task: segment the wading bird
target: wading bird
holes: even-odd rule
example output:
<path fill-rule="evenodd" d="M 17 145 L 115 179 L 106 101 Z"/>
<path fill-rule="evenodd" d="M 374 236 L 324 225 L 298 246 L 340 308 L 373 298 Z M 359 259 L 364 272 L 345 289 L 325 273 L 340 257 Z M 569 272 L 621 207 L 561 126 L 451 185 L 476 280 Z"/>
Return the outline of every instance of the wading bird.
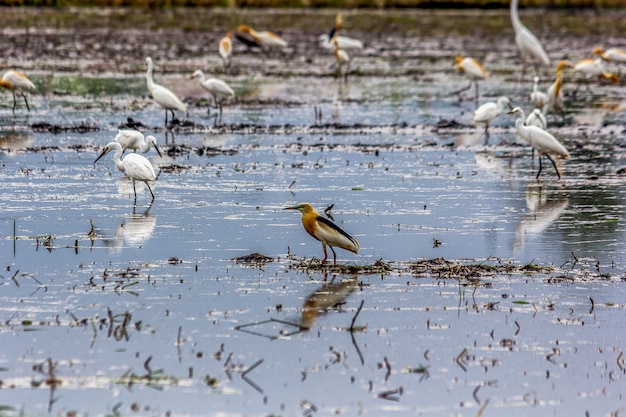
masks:
<path fill-rule="evenodd" d="M 288 45 L 286 41 L 276 34 L 272 32 L 266 31 L 258 32 L 251 28 L 250 26 L 241 24 L 237 27 L 236 32 L 242 32 L 250 36 L 263 50 L 267 51 L 274 48 L 284 48 Z"/>
<path fill-rule="evenodd" d="M 558 178 L 561 179 L 560 173 L 553 158 L 549 155 L 556 155 L 568 158 L 569 154 L 560 142 L 552 135 L 548 132 L 536 126 L 525 126 L 525 120 L 526 118 L 524 112 L 521 108 L 517 107 L 509 112 L 509 114 L 519 114 L 515 124 L 518 135 L 532 146 L 538 152 L 539 166 L 539 170 L 536 176 L 538 178 L 542 170 L 542 164 L 541 157 L 544 155 L 551 161 L 556 171 Z"/>
<path fill-rule="evenodd" d="M 337 32 L 341 30 L 343 24 L 343 20 L 341 14 L 336 14 L 335 24 L 333 28 L 328 35 L 328 39 L 331 40 L 337 35 Z"/>
<path fill-rule="evenodd" d="M 147 153 L 150 149 L 153 146 L 160 157 L 163 157 L 158 147 L 155 136 L 149 135 L 146 137 L 139 131 L 132 129 L 118 129 L 118 132 L 114 139 L 118 143 L 122 146 L 122 154 L 126 149 L 130 149 L 137 153 L 138 149 L 142 153 Z"/>
<path fill-rule="evenodd" d="M 547 129 L 547 121 L 545 117 L 539 108 L 535 108 L 528 116 L 525 121 L 526 126 L 535 126 L 545 130 Z M 532 148 L 531 160 L 534 161 L 535 148 Z"/>
<path fill-rule="evenodd" d="M 609 80 L 615 83 L 619 83 L 619 78 L 617 75 L 607 72 L 602 64 L 601 59 L 583 59 L 574 64 L 573 69 L 577 72 L 583 74 L 583 80 L 588 84 L 589 79 L 596 77 Z"/>
<path fill-rule="evenodd" d="M 350 65 L 350 58 L 346 51 L 339 48 L 338 40 L 335 37 L 333 41 L 334 47 L 334 54 L 336 59 L 338 70 L 339 77 L 343 77 L 344 81 L 347 81 Z"/>
<path fill-rule="evenodd" d="M 491 122 L 504 111 L 506 105 L 510 111 L 511 107 L 508 97 L 502 96 L 495 102 L 488 102 L 481 105 L 474 113 L 473 121 L 476 126 L 480 125 L 484 125 L 485 144 L 488 144 L 489 134 L 488 128 Z"/>
<path fill-rule="evenodd" d="M 521 23 L 518 13 L 518 0 L 512 0 L 510 6 L 510 17 L 515 33 L 515 41 L 520 52 L 523 65 L 522 70 L 522 77 L 524 76 L 526 68 L 527 62 L 531 61 L 535 70 L 535 75 L 538 71 L 538 65 L 541 64 L 546 66 L 550 66 L 550 60 L 540 41 L 536 37 L 526 26 Z"/>
<path fill-rule="evenodd" d="M 593 53 L 597 55 L 606 62 L 622 63 L 626 63 L 626 50 L 618 48 L 610 48 L 605 51 L 603 48 L 598 47 L 593 49 Z"/>
<path fill-rule="evenodd" d="M 286 207 L 285 210 L 299 210 L 302 214 L 302 222 L 305 229 L 310 235 L 322 243 L 324 254 L 324 258 L 321 263 L 324 264 L 328 257 L 326 246 L 329 246 L 334 256 L 334 264 L 336 264 L 336 254 L 333 246 L 341 248 L 356 254 L 360 247 L 359 242 L 336 225 L 331 221 L 319 215 L 311 205 L 307 203 L 301 203 L 295 206 Z"/>
<path fill-rule="evenodd" d="M 546 93 L 539 90 L 539 77 L 534 75 L 533 82 L 533 90 L 530 96 L 530 101 L 533 108 L 543 109 L 548 103 L 548 96 Z"/>
<path fill-rule="evenodd" d="M 489 74 L 481 64 L 475 58 L 458 56 L 455 58 L 457 69 L 466 75 L 471 80 L 468 86 L 453 93 L 454 94 L 458 94 L 471 88 L 473 83 L 475 86 L 475 101 L 478 102 L 479 92 L 478 80 L 483 80 L 488 78 Z"/>
<path fill-rule="evenodd" d="M 30 112 L 30 110 L 24 90 L 35 90 L 36 88 L 34 84 L 30 81 L 24 73 L 13 70 L 9 70 L 5 72 L 0 80 L 0 86 L 5 88 L 11 91 L 13 96 L 13 113 L 15 113 L 16 105 L 16 94 L 22 96 L 28 111 Z"/>
<path fill-rule="evenodd" d="M 344 50 L 355 49 L 363 49 L 363 42 L 357 39 L 340 35 L 336 35 L 331 39 L 328 34 L 323 34 L 319 36 L 319 44 L 322 48 L 330 50 L 334 48 L 333 39 L 336 39 L 340 49 Z"/>
<path fill-rule="evenodd" d="M 175 118 L 174 110 L 178 110 L 187 113 L 187 106 L 170 90 L 158 84 L 154 83 L 152 76 L 153 70 L 153 63 L 151 57 L 146 57 L 146 62 L 148 66 L 146 77 L 147 81 L 147 88 L 154 99 L 159 105 L 165 109 L 165 125 L 167 128 L 167 120 L 168 110 L 172 113 L 172 117 Z"/>
<path fill-rule="evenodd" d="M 192 78 L 197 78 L 200 84 L 206 91 L 210 93 L 214 100 L 216 109 L 219 109 L 219 116 L 221 119 L 222 111 L 222 102 L 229 97 L 234 97 L 235 93 L 231 87 L 223 81 L 215 78 L 206 79 L 202 70 L 197 70 L 193 73 Z M 208 111 L 210 112 L 210 107 Z"/>
<path fill-rule="evenodd" d="M 134 153 L 126 155 L 123 160 L 121 159 L 122 151 L 122 146 L 116 142 L 109 142 L 104 148 L 101 154 L 95 159 L 94 164 L 98 162 L 102 157 L 112 151 L 115 151 L 114 156 L 114 160 L 116 167 L 130 178 L 133 184 L 134 198 L 135 204 L 137 198 L 135 186 L 135 181 L 141 181 L 145 183 L 151 193 L 153 202 L 155 197 L 148 182 L 156 180 L 156 175 L 153 167 L 149 160 L 142 156 Z"/>
<path fill-rule="evenodd" d="M 562 70 L 566 68 L 572 68 L 572 66 L 569 62 L 562 60 L 557 65 L 555 82 L 548 88 L 548 103 L 543 108 L 543 113 L 548 114 L 549 112 L 560 113 L 562 117 L 564 117 L 563 96 L 562 92 L 563 78 Z"/>
<path fill-rule="evenodd" d="M 223 63 L 223 69 L 226 73 L 230 65 L 230 58 L 232 54 L 232 35 L 230 31 L 219 41 L 219 46 L 218 50 L 219 54 L 222 59 Z"/>
<path fill-rule="evenodd" d="M 528 126 L 536 126 L 546 131 L 547 126 L 547 122 L 545 117 L 542 112 L 539 108 L 535 108 L 527 117 L 525 123 Z"/>

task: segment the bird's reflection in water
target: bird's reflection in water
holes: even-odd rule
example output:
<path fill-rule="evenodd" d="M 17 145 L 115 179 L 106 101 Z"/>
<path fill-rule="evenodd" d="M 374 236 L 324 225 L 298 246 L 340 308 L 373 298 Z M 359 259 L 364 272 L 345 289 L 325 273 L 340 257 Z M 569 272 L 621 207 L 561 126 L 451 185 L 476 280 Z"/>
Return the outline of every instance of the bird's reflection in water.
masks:
<path fill-rule="evenodd" d="M 561 215 L 565 211 L 569 204 L 569 200 L 567 196 L 563 196 L 558 199 L 550 199 L 548 193 L 541 182 L 534 182 L 529 185 L 526 192 L 526 203 L 529 210 L 529 213 L 521 219 L 516 229 L 516 234 L 514 248 L 516 252 L 522 249 L 527 235 L 539 235 L 554 223 Z"/>
<path fill-rule="evenodd" d="M 300 324 L 303 330 L 309 330 L 319 316 L 334 308 L 339 308 L 358 286 L 358 280 L 355 278 L 336 282 L 334 277 L 330 283 L 323 285 L 308 296 L 303 303 L 301 322 Z"/>
<path fill-rule="evenodd" d="M 104 241 L 105 245 L 114 251 L 121 250 L 124 246 L 131 247 L 141 247 L 152 235 L 156 226 L 156 217 L 150 214 L 151 204 L 142 213 L 137 213 L 134 206 L 132 213 L 125 218 L 115 229 L 115 233 L 113 237 L 106 237 L 99 235 L 98 237 Z"/>
<path fill-rule="evenodd" d="M 26 132 L 10 130 L 11 131 L 0 131 L 0 152 L 10 154 L 16 151 L 26 149 L 30 144 L 33 140 L 33 135 Z"/>

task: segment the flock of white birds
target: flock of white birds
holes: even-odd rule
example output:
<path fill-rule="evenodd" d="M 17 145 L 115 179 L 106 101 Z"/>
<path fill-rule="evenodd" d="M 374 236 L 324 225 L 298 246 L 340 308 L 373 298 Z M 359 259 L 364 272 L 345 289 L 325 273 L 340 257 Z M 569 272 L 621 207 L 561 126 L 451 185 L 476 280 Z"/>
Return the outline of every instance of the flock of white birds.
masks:
<path fill-rule="evenodd" d="M 533 109 L 527 117 L 521 107 L 512 108 L 509 98 L 504 96 L 493 102 L 484 103 L 475 110 L 473 121 L 476 126 L 484 128 L 485 142 L 489 140 L 489 126 L 497 117 L 505 112 L 518 115 L 515 125 L 518 135 L 538 153 L 539 161 L 538 178 L 542 170 L 542 155 L 550 160 L 560 180 L 561 176 L 553 157 L 567 158 L 569 154 L 565 147 L 547 130 L 546 113 L 563 114 L 563 98 L 562 94 L 563 70 L 569 68 L 588 79 L 597 77 L 619 83 L 618 76 L 604 70 L 603 61 L 619 64 L 626 63 L 626 51 L 618 48 L 603 49 L 595 48 L 592 53 L 598 58 L 583 59 L 574 64 L 561 60 L 556 67 L 555 79 L 546 92 L 539 91 L 539 78 L 535 75 L 530 100 Z M 157 179 L 151 162 L 139 155 L 129 154 L 122 159 L 123 152 L 128 149 L 145 153 L 153 146 L 160 155 L 155 136 L 146 137 L 140 132 L 132 130 L 119 130 L 115 140 L 107 145 L 94 163 L 108 153 L 114 151 L 114 160 L 117 168 L 131 178 L 134 189 L 135 180 L 146 183 L 154 201 L 154 195 L 148 183 Z M 515 34 L 515 39 L 523 64 L 521 77 L 524 77 L 528 64 L 533 65 L 536 75 L 540 66 L 551 66 L 551 61 L 540 41 L 520 20 L 518 13 L 518 0 L 512 0 L 510 6 L 510 17 Z M 346 80 L 349 72 L 350 58 L 346 50 L 364 48 L 360 40 L 339 35 L 343 22 L 341 15 L 337 15 L 334 26 L 329 34 L 320 35 L 319 42 L 321 47 L 334 53 L 338 74 Z M 148 89 L 152 97 L 165 111 L 165 124 L 167 127 L 168 111 L 174 116 L 174 110 L 187 113 L 187 105 L 171 90 L 152 81 L 153 63 L 151 57 L 146 57 L 147 69 L 146 77 Z M 261 48 L 264 52 L 288 47 L 288 42 L 276 34 L 268 31 L 257 31 L 247 25 L 241 24 L 234 31 L 235 38 L 247 46 Z M 12 91 L 14 113 L 17 105 L 17 95 L 23 98 L 28 111 L 30 110 L 25 92 L 35 90 L 36 86 L 21 71 L 7 70 L 0 80 L 0 86 Z M 226 82 L 216 78 L 207 78 L 201 70 L 196 70 L 192 76 L 212 96 L 215 108 L 222 114 L 222 105 L 225 100 L 236 95 L 234 91 Z M 456 60 L 457 68 L 471 81 L 467 87 L 454 93 L 459 93 L 475 86 L 475 99 L 478 104 L 479 94 L 478 82 L 489 77 L 488 71 L 475 58 L 458 56 Z M 231 62 L 233 33 L 229 32 L 219 41 L 218 52 L 223 62 L 224 73 L 228 71 Z"/>

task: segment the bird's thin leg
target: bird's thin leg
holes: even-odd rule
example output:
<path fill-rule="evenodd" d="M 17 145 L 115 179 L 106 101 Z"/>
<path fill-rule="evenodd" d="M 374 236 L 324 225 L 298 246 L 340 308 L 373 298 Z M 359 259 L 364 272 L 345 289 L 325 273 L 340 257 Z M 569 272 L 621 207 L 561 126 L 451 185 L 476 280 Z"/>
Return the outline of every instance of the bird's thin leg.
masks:
<path fill-rule="evenodd" d="M 13 97 L 13 106 L 12 110 L 14 114 L 15 113 L 16 105 L 16 98 L 15 91 L 12 91 Z"/>
<path fill-rule="evenodd" d="M 28 112 L 30 112 L 30 110 L 28 102 L 25 94 L 23 93 L 21 93 L 21 95 L 23 98 L 25 102 L 25 104 L 27 108 Z"/>
<path fill-rule="evenodd" d="M 334 265 L 336 265 L 336 252 L 335 252 L 333 247 L 331 246 L 330 246 L 332 253 L 333 251 L 334 259 Z"/>
<path fill-rule="evenodd" d="M 556 164 L 554 160 L 549 154 L 545 154 L 545 155 L 552 163 L 554 167 L 558 177 L 558 179 L 561 179 L 561 176 Z"/>
<path fill-rule="evenodd" d="M 172 117 L 172 122 L 175 118 L 175 114 L 173 110 L 171 108 L 170 110 Z"/>
<path fill-rule="evenodd" d="M 536 174 L 536 179 L 538 179 L 540 174 L 542 170 L 542 159 L 541 161 L 542 154 L 538 152 L 539 168 L 537 175 Z"/>
<path fill-rule="evenodd" d="M 477 107 L 478 107 L 479 97 L 479 83 L 475 81 L 474 80 L 475 88 L 475 102 Z"/>
<path fill-rule="evenodd" d="M 531 165 L 534 165 L 534 160 L 535 150 L 536 149 L 532 148 L 531 155 Z"/>
<path fill-rule="evenodd" d="M 487 145 L 489 140 L 489 134 L 488 127 L 489 129 L 489 124 L 487 124 L 486 123 L 484 132 L 485 140 L 485 145 Z"/>
<path fill-rule="evenodd" d="M 133 179 L 131 179 L 133 185 L 134 197 L 134 204 L 136 204 L 137 194 L 136 196 L 135 180 Z"/>
<path fill-rule="evenodd" d="M 151 194 L 152 198 L 151 202 L 154 201 L 155 197 L 153 191 L 152 191 L 150 186 L 148 182 L 146 181 L 145 183 L 149 190 Z"/>
<path fill-rule="evenodd" d="M 166 108 L 165 113 L 165 125 L 167 128 L 168 116 L 168 111 Z"/>
<path fill-rule="evenodd" d="M 326 245 L 324 244 L 323 243 L 324 258 L 321 263 L 322 264 L 324 264 L 326 261 L 328 256 L 327 254 Z"/>

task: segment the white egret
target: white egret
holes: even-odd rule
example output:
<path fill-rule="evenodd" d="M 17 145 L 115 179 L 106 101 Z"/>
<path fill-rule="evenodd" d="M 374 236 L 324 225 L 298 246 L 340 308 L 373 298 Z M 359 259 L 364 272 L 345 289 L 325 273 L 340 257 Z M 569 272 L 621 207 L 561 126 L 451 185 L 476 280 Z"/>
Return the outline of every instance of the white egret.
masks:
<path fill-rule="evenodd" d="M 237 32 L 242 32 L 247 34 L 252 37 L 257 44 L 266 51 L 273 48 L 283 48 L 287 47 L 288 43 L 278 35 L 272 32 L 266 31 L 258 32 L 253 29 L 248 25 L 242 24 L 237 27 Z"/>
<path fill-rule="evenodd" d="M 525 121 L 526 126 L 536 126 L 546 131 L 547 126 L 547 122 L 545 117 L 542 112 L 539 108 L 535 108 L 528 116 Z"/>
<path fill-rule="evenodd" d="M 323 48 L 329 50 L 333 49 L 334 47 L 333 39 L 336 39 L 340 49 L 344 50 L 355 49 L 363 49 L 364 46 L 362 41 L 349 37 L 339 35 L 335 35 L 331 39 L 328 34 L 323 34 L 319 36 L 319 45 Z"/>
<path fill-rule="evenodd" d="M 527 61 L 531 61 L 537 74 L 539 64 L 550 66 L 550 60 L 544 48 L 541 43 L 531 31 L 520 21 L 518 13 L 518 0 L 512 0 L 510 4 L 510 17 L 515 33 L 515 41 L 520 52 L 523 65 L 522 70 L 522 78 L 524 75 L 526 69 Z"/>
<path fill-rule="evenodd" d="M 143 153 L 147 153 L 150 149 L 153 146 L 160 157 L 163 157 L 160 151 L 155 136 L 149 135 L 146 137 L 139 131 L 132 129 L 118 129 L 118 132 L 114 139 L 118 143 L 121 145 L 123 153 L 126 149 L 132 149 L 135 153 L 138 150 Z"/>
<path fill-rule="evenodd" d="M 464 57 L 458 56 L 455 58 L 457 69 L 466 75 L 471 80 L 468 86 L 453 93 L 458 94 L 471 88 L 473 83 L 475 86 L 475 99 L 478 103 L 479 91 L 478 80 L 488 79 L 489 73 L 485 69 L 476 59 L 469 57 Z"/>
<path fill-rule="evenodd" d="M 201 70 L 197 70 L 193 73 L 192 78 L 197 78 L 200 84 L 206 91 L 210 93 L 214 100 L 215 104 L 215 108 L 219 108 L 219 113 L 220 119 L 222 114 L 222 102 L 229 97 L 234 97 L 235 94 L 232 88 L 222 80 L 214 78 L 205 78 L 205 74 Z"/>
<path fill-rule="evenodd" d="M 218 50 L 219 54 L 222 59 L 224 72 L 226 72 L 230 65 L 230 58 L 232 54 L 232 33 L 229 31 L 219 42 L 219 46 Z"/>
<path fill-rule="evenodd" d="M 109 142 L 104 148 L 101 154 L 95 159 L 94 164 L 105 155 L 114 150 L 114 161 L 117 168 L 128 176 L 132 181 L 135 200 L 135 204 L 137 198 L 135 186 L 135 181 L 141 181 L 145 183 L 151 193 L 153 202 L 155 197 L 148 182 L 156 180 L 156 174 L 152 165 L 148 159 L 140 155 L 134 153 L 126 155 L 122 160 L 122 146 L 116 142 Z"/>
<path fill-rule="evenodd" d="M 178 110 L 187 113 L 187 107 L 172 91 L 161 85 L 154 83 L 152 76 L 153 70 L 153 63 L 151 57 L 146 57 L 146 62 L 148 66 L 146 77 L 147 81 L 147 88 L 156 102 L 165 109 L 165 124 L 167 127 L 167 118 L 168 110 L 172 113 L 172 117 L 175 118 L 174 110 Z"/>
<path fill-rule="evenodd" d="M 531 105 L 535 108 L 543 109 L 548 103 L 548 96 L 546 93 L 539 90 L 539 77 L 534 75 L 533 82 L 533 90 L 530 96 Z"/>
<path fill-rule="evenodd" d="M 476 126 L 480 125 L 484 125 L 485 144 L 487 143 L 489 138 L 489 133 L 488 129 L 491 122 L 502 113 L 506 105 L 510 110 L 512 107 L 508 98 L 509 97 L 503 96 L 498 98 L 497 102 L 488 102 L 481 105 L 474 113 L 473 121 Z"/>
<path fill-rule="evenodd" d="M 30 112 L 30 110 L 24 90 L 34 90 L 36 89 L 35 85 L 31 82 L 25 74 L 21 72 L 13 70 L 9 70 L 5 72 L 0 80 L 0 86 L 5 88 L 11 91 L 13 96 L 13 113 L 15 113 L 16 103 L 16 93 L 22 96 L 25 102 L 28 111 Z"/>
<path fill-rule="evenodd" d="M 552 135 L 548 132 L 536 126 L 525 126 L 525 120 L 526 118 L 524 112 L 521 108 L 517 107 L 509 112 L 509 114 L 519 114 L 515 124 L 518 135 L 532 146 L 538 152 L 539 166 L 539 170 L 536 176 L 538 178 L 542 170 L 542 163 L 541 158 L 544 154 L 552 163 L 560 180 L 561 176 L 554 160 L 550 155 L 560 156 L 565 158 L 569 158 L 569 153 L 559 141 Z"/>
<path fill-rule="evenodd" d="M 535 126 L 547 131 L 547 121 L 541 110 L 539 108 L 535 108 L 528 116 L 525 121 L 526 126 Z M 534 160 L 535 149 L 532 148 L 532 153 L 531 158 L 533 162 Z"/>

